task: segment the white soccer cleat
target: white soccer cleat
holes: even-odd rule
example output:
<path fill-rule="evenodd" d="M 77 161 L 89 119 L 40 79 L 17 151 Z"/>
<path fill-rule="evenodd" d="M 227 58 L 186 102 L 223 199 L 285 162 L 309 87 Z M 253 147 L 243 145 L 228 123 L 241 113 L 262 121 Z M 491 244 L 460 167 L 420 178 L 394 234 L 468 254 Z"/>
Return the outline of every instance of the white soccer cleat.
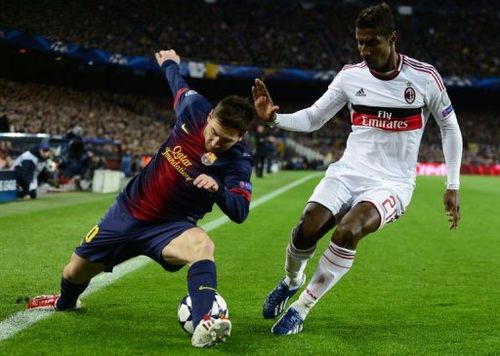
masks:
<path fill-rule="evenodd" d="M 60 296 L 55 294 L 53 295 L 42 295 L 29 299 L 26 305 L 27 309 L 50 310 L 57 310 L 57 301 Z M 81 301 L 78 299 L 74 308 L 64 310 L 77 310 L 81 308 Z"/>
<path fill-rule="evenodd" d="M 191 340 L 194 347 L 210 347 L 220 342 L 225 342 L 230 335 L 232 326 L 230 320 L 226 318 L 221 318 L 215 319 L 211 317 L 206 317 L 199 323 L 195 329 Z"/>

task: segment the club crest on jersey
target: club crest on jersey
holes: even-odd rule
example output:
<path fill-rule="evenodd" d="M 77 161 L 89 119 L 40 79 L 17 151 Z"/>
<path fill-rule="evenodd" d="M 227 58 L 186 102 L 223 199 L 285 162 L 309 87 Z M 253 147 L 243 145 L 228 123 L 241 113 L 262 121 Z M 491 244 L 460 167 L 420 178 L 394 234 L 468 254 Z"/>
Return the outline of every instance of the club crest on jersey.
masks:
<path fill-rule="evenodd" d="M 204 165 L 209 166 L 214 164 L 217 159 L 217 157 L 214 153 L 210 152 L 207 152 L 201 156 L 201 161 Z"/>
<path fill-rule="evenodd" d="M 405 100 L 408 104 L 412 104 L 415 100 L 416 96 L 415 90 L 411 87 L 407 87 L 404 92 L 404 96 Z"/>

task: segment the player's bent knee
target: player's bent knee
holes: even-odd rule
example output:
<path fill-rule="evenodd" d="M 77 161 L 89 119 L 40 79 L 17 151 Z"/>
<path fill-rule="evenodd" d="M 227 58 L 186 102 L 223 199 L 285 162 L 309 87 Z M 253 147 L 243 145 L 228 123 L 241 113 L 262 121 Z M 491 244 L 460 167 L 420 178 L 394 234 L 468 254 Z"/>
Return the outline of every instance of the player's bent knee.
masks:
<path fill-rule="evenodd" d="M 85 259 L 73 253 L 69 263 L 65 267 L 63 271 L 63 278 L 73 283 L 78 284 L 84 283 L 89 281 L 93 277 L 104 270 L 104 265 L 99 263 L 92 263 Z"/>
<path fill-rule="evenodd" d="M 71 282 L 76 284 L 84 282 L 85 281 L 81 281 L 82 278 L 78 274 L 74 268 L 70 265 L 68 264 L 64 269 L 63 274 L 63 278 Z"/>
<path fill-rule="evenodd" d="M 208 236 L 204 238 L 197 242 L 197 244 L 193 246 L 192 257 L 193 260 L 189 262 L 194 262 L 198 260 L 207 259 L 213 259 L 213 257 L 215 249 L 215 245 L 211 239 Z"/>
<path fill-rule="evenodd" d="M 352 222 L 350 223 L 340 223 L 335 231 L 332 239 L 335 243 L 341 247 L 349 248 L 354 249 L 356 246 L 359 241 L 363 236 L 363 232 L 361 224 Z"/>
<path fill-rule="evenodd" d="M 299 222 L 293 231 L 294 243 L 307 242 L 308 247 L 313 245 L 329 230 L 335 225 L 335 219 L 329 210 L 317 204 L 309 203 L 303 213 Z"/>
<path fill-rule="evenodd" d="M 191 264 L 197 261 L 207 259 L 214 260 L 214 254 L 215 246 L 213 242 L 205 232 L 199 228 L 195 228 L 187 231 L 182 234 L 163 249 L 162 254 L 163 258 L 167 263 L 176 264 Z"/>

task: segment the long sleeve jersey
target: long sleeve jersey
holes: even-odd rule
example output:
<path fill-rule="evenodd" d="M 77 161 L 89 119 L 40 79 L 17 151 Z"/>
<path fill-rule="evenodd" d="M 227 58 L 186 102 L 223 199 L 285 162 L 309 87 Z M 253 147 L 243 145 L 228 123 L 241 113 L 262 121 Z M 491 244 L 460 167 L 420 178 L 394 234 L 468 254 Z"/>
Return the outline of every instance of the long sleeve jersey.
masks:
<path fill-rule="evenodd" d="M 216 156 L 206 151 L 203 132 L 212 106 L 205 98 L 190 88 L 179 72 L 179 67 L 174 61 L 168 60 L 162 66 L 170 88 L 174 96 L 174 107 L 177 118 L 175 125 L 166 140 L 148 164 L 141 172 L 130 181 L 118 198 L 121 205 L 136 219 L 154 222 L 179 217 L 185 217 L 196 221 L 212 210 L 214 203 L 232 220 L 239 223 L 245 220 L 248 215 L 252 189 L 250 178 L 252 170 L 252 157 L 244 141 L 240 141 L 228 150 Z M 194 187 L 193 180 L 201 174 L 205 174 L 215 179 L 219 185 L 217 193 Z"/>
<path fill-rule="evenodd" d="M 307 132 L 317 130 L 333 117 L 346 103 L 350 111 L 352 130 L 348 138 L 345 151 L 341 161 L 369 175 L 414 184 L 419 146 L 426 123 L 431 112 L 441 131 L 443 151 L 448 170 L 447 185 L 448 189 L 458 189 L 462 149 L 462 137 L 453 108 L 440 75 L 433 66 L 399 54 L 397 70 L 389 77 L 382 77 L 371 71 L 364 62 L 352 65 L 346 65 L 336 76 L 325 93 L 310 107 L 291 114 L 278 114 L 275 122 L 278 127 L 289 130 Z"/>

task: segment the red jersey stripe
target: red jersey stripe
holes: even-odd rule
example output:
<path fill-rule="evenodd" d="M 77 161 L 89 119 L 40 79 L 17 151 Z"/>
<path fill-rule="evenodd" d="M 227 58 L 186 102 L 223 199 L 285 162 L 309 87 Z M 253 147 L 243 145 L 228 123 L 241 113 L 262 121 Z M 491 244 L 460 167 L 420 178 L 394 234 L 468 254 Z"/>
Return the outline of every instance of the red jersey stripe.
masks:
<path fill-rule="evenodd" d="M 177 92 L 175 96 L 175 98 L 173 104 L 173 106 L 174 110 L 177 106 L 181 95 L 188 91 L 189 89 L 190 88 L 180 88 Z"/>
<path fill-rule="evenodd" d="M 358 126 L 371 127 L 379 129 L 386 131 L 408 131 L 420 129 L 423 125 L 422 120 L 422 115 L 418 114 L 402 118 L 393 117 L 389 119 L 390 118 L 382 118 L 375 115 L 356 112 L 353 112 L 352 117 L 352 126 Z"/>
<path fill-rule="evenodd" d="M 233 188 L 229 190 L 229 191 L 235 194 L 243 196 L 249 203 L 251 200 L 251 193 L 246 190 L 239 188 Z"/>

